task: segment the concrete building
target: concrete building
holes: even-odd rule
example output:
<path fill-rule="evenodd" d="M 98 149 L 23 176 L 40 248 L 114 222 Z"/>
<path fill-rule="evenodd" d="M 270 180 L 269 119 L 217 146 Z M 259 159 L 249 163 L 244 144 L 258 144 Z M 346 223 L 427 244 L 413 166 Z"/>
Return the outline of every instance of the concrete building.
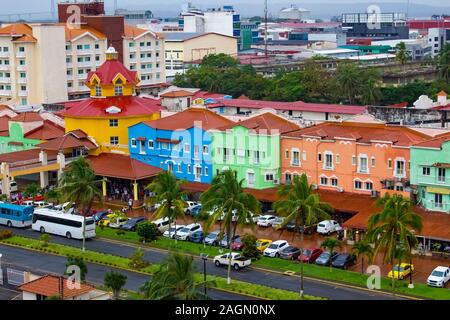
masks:
<path fill-rule="evenodd" d="M 190 64 L 197 62 L 197 63 L 207 55 L 223 53 L 235 57 L 237 56 L 237 38 L 218 33 L 192 33 L 185 32 L 181 33 L 165 33 L 165 59 L 166 77 L 173 77 L 177 73 L 185 71 Z"/>
<path fill-rule="evenodd" d="M 154 16 L 152 11 L 148 10 L 136 10 L 122 9 L 118 9 L 116 10 L 115 11 L 115 15 L 124 16 L 125 20 L 128 24 L 134 25 L 146 23 L 150 22 L 153 18 Z"/>
<path fill-rule="evenodd" d="M 310 19 L 310 15 L 311 11 L 307 9 L 301 8 L 296 7 L 298 6 L 292 5 L 288 8 L 284 8 L 280 10 L 278 17 L 279 19 L 292 20 L 304 21 Z"/>
<path fill-rule="evenodd" d="M 13 103 L 21 105 L 43 103 L 51 103 L 67 99 L 66 62 L 66 56 L 64 51 L 65 35 L 64 27 L 50 24 L 30 25 L 22 23 L 3 26 L 0 30 L 0 103 L 11 99 Z"/>
<path fill-rule="evenodd" d="M 432 57 L 436 57 L 442 49 L 446 43 L 450 43 L 450 28 L 431 28 L 429 29 L 428 30 L 428 41 L 431 47 L 431 53 Z"/>

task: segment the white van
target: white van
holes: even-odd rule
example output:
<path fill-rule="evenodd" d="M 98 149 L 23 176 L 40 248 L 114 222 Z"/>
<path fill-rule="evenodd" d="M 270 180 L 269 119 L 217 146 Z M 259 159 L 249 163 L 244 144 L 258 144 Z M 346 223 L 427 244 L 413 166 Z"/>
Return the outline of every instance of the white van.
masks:
<path fill-rule="evenodd" d="M 10 192 L 17 192 L 18 190 L 17 183 L 14 181 L 10 181 Z M 2 186 L 2 183 L 0 183 L 0 193 L 4 194 L 3 193 Z"/>
<path fill-rule="evenodd" d="M 154 224 L 155 224 L 160 232 L 163 233 L 168 230 L 169 230 L 169 226 L 170 222 L 168 218 L 162 218 L 151 222 Z"/>
<path fill-rule="evenodd" d="M 334 220 L 324 220 L 317 225 L 317 232 L 320 234 L 326 234 L 330 235 L 331 233 L 336 232 L 342 230 L 342 227 Z"/>

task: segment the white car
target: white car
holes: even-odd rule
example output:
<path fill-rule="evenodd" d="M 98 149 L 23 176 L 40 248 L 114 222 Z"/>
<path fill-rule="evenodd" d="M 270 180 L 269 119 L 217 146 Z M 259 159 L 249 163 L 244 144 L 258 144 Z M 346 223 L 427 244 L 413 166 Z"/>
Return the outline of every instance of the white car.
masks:
<path fill-rule="evenodd" d="M 186 240 L 190 239 L 189 238 L 194 232 L 199 231 L 203 231 L 201 225 L 197 223 L 193 223 L 193 224 L 188 225 L 180 230 L 181 231 L 177 232 L 176 239 L 185 241 Z"/>
<path fill-rule="evenodd" d="M 151 222 L 156 225 L 159 231 L 159 232 L 163 233 L 169 229 L 170 222 L 168 218 L 163 218 L 159 219 Z"/>
<path fill-rule="evenodd" d="M 450 279 L 450 268 L 448 267 L 439 266 L 434 269 L 430 275 L 427 280 L 427 284 L 430 286 L 439 287 L 444 287 L 446 284 Z"/>
<path fill-rule="evenodd" d="M 10 192 L 17 192 L 18 190 L 17 183 L 14 181 L 10 181 Z M 2 184 L 0 184 L 0 193 L 3 193 L 2 188 Z"/>
<path fill-rule="evenodd" d="M 191 201 L 186 201 L 187 205 L 189 205 L 185 209 L 184 211 L 186 215 L 190 215 L 193 208 L 201 203 L 197 202 Z"/>
<path fill-rule="evenodd" d="M 285 220 L 285 217 L 277 217 L 271 224 L 272 228 L 275 230 L 276 230 L 282 226 Z"/>
<path fill-rule="evenodd" d="M 53 207 L 53 205 L 54 204 L 43 201 L 36 201 L 38 202 L 34 202 L 34 206 L 38 208 L 46 208 Z"/>
<path fill-rule="evenodd" d="M 175 226 L 171 226 L 169 230 L 166 230 L 163 234 L 164 237 L 173 239 L 175 236 L 176 233 L 177 235 L 179 231 L 185 227 L 185 225 L 177 225 Z"/>
<path fill-rule="evenodd" d="M 283 240 L 279 240 L 272 242 L 272 244 L 264 250 L 263 255 L 267 257 L 279 257 L 281 251 L 289 246 L 289 244 L 287 241 Z"/>
<path fill-rule="evenodd" d="M 277 217 L 273 215 L 264 215 L 260 216 L 257 222 L 257 225 L 260 226 L 264 227 L 268 227 L 272 226 L 272 224 L 276 219 Z"/>
<path fill-rule="evenodd" d="M 329 235 L 334 232 L 336 232 L 342 230 L 342 227 L 334 220 L 324 220 L 317 225 L 317 232 L 320 234 L 325 234 Z"/>
<path fill-rule="evenodd" d="M 245 268 L 251 265 L 251 259 L 249 259 L 242 257 L 240 253 L 232 252 L 231 255 L 231 265 L 235 270 L 239 270 L 240 269 Z M 227 254 L 215 256 L 213 260 L 215 265 L 218 267 L 225 265 L 227 266 L 230 265 L 230 256 L 228 252 Z"/>

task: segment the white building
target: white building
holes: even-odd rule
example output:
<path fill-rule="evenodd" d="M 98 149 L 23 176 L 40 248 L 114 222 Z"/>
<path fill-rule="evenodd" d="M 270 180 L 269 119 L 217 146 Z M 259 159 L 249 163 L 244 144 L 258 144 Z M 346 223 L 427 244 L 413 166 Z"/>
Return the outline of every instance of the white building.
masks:
<path fill-rule="evenodd" d="M 290 6 L 292 7 L 281 9 L 279 13 L 279 19 L 294 20 L 305 21 L 310 19 L 310 15 L 311 11 L 307 9 L 301 8 L 296 7 L 298 6 L 292 5 Z"/>
<path fill-rule="evenodd" d="M 445 44 L 446 43 L 450 43 L 450 29 L 442 28 L 432 28 L 428 29 L 428 41 L 432 48 L 432 49 L 431 53 L 432 57 L 436 57 L 439 53 Z"/>

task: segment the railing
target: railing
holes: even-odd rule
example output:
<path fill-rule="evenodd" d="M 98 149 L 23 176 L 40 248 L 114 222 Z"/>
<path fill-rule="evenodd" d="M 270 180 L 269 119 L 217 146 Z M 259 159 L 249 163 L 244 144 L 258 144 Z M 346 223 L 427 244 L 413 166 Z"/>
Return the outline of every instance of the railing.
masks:
<path fill-rule="evenodd" d="M 433 200 L 429 200 L 428 203 L 427 209 L 432 210 L 442 211 L 446 212 L 450 212 L 450 203 L 444 202 L 436 202 Z"/>
<path fill-rule="evenodd" d="M 19 92 L 19 96 L 24 97 L 24 96 L 28 96 L 28 92 L 25 90 L 20 90 Z"/>
<path fill-rule="evenodd" d="M 440 183 L 445 183 L 445 176 L 438 176 L 437 178 L 437 182 Z"/>
<path fill-rule="evenodd" d="M 291 164 L 291 166 L 300 166 L 300 161 L 292 161 Z"/>
<path fill-rule="evenodd" d="M 0 83 L 11 83 L 11 78 L 2 77 L 1 79 L 0 77 Z"/>
<path fill-rule="evenodd" d="M 9 96 L 7 97 L 11 96 L 12 93 L 11 90 L 0 90 L 0 96 Z"/>
<path fill-rule="evenodd" d="M 19 78 L 18 83 L 21 84 L 26 84 L 27 82 L 27 78 Z"/>
<path fill-rule="evenodd" d="M 25 52 L 17 52 L 16 55 L 17 58 L 24 58 L 26 56 Z"/>
<path fill-rule="evenodd" d="M 10 65 L 6 65 L 2 64 L 0 66 L 0 70 L 5 71 L 9 71 L 10 69 Z"/>
<path fill-rule="evenodd" d="M 0 58 L 9 58 L 10 56 L 10 52 L 0 52 Z"/>
<path fill-rule="evenodd" d="M 53 161 L 48 161 L 45 165 L 40 162 L 32 164 L 20 166 L 15 166 L 10 169 L 11 172 L 15 172 L 30 169 L 37 168 L 50 165 L 57 164 L 57 160 L 51 160 Z"/>

